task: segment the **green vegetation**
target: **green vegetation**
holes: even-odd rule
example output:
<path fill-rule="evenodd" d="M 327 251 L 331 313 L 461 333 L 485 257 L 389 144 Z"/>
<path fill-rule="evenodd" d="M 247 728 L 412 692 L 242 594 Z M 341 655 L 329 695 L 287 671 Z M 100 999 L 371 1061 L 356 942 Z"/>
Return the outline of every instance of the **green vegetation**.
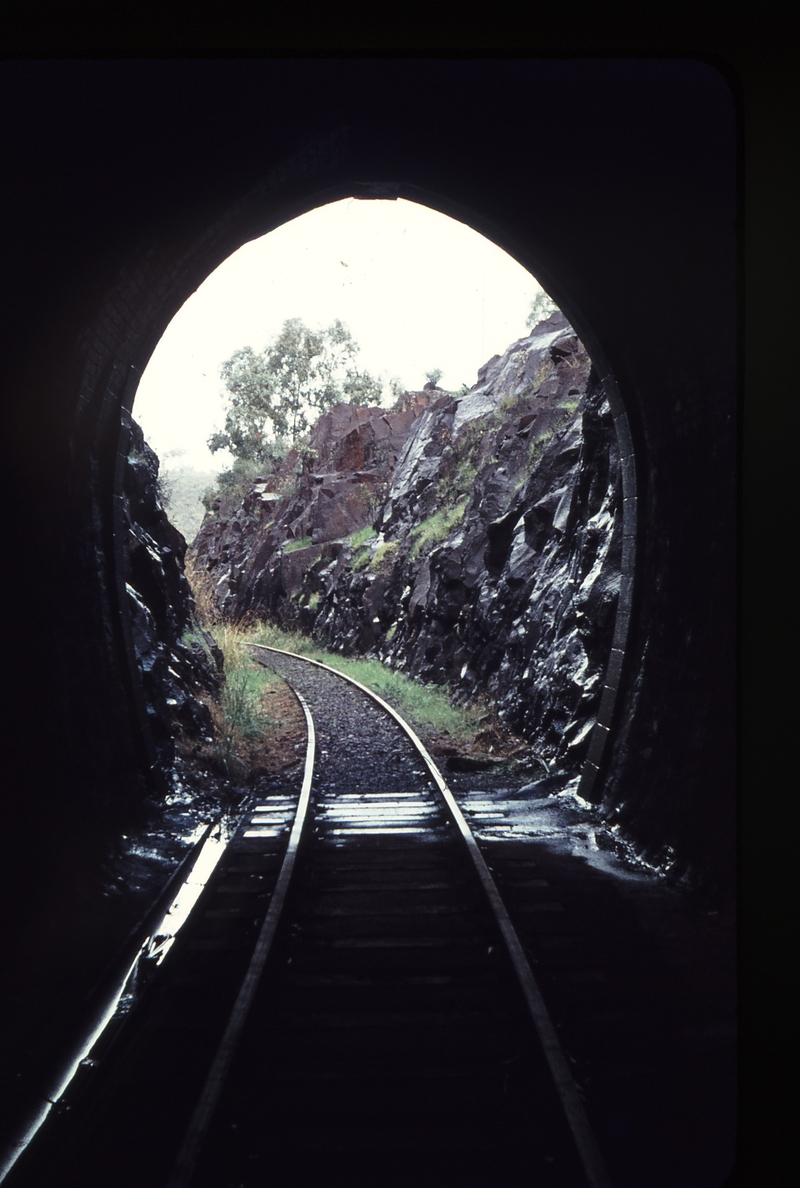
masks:
<path fill-rule="evenodd" d="M 356 572 L 361 572 L 368 568 L 374 571 L 379 571 L 386 567 L 399 545 L 396 541 L 385 542 L 380 545 L 372 553 L 372 544 L 378 535 L 373 527 L 367 527 L 347 538 L 347 542 L 353 547 L 354 551 L 351 563 L 351 571 Z"/>
<path fill-rule="evenodd" d="M 249 345 L 238 350 L 222 364 L 220 375 L 225 385 L 225 417 L 223 429 L 215 431 L 207 441 L 212 453 L 225 449 L 233 456 L 233 464 L 201 498 L 208 511 L 217 498 L 226 503 L 239 502 L 254 478 L 274 474 L 283 463 L 290 447 L 300 445 L 307 431 L 317 417 L 342 400 L 357 405 L 379 404 L 383 395 L 383 384 L 354 365 L 359 348 L 346 326 L 337 319 L 327 329 L 311 330 L 298 318 L 287 319 L 278 333 L 259 354 Z M 280 491 L 283 497 L 292 492 Z"/>
<path fill-rule="evenodd" d="M 529 467 L 531 471 L 541 459 L 547 445 L 552 438 L 555 430 L 551 428 L 540 436 L 531 439 L 529 446 Z"/>
<path fill-rule="evenodd" d="M 267 689 L 280 683 L 275 674 L 252 661 L 247 645 L 248 635 L 242 628 L 219 622 L 214 628 L 214 637 L 224 656 L 225 679 L 219 706 L 211 708 L 215 727 L 214 756 L 229 779 L 236 779 L 246 775 L 251 765 L 253 749 L 263 743 L 273 722 L 263 709 L 264 695 Z"/>
<path fill-rule="evenodd" d="M 444 541 L 453 529 L 463 518 L 468 500 L 463 495 L 455 506 L 444 507 L 420 524 L 415 526 L 409 533 L 409 538 L 412 542 L 408 553 L 409 559 L 414 560 L 423 552 Z"/>
<path fill-rule="evenodd" d="M 193 541 L 202 523 L 204 516 L 203 494 L 216 477 L 213 471 L 201 472 L 191 467 L 184 466 L 171 469 L 168 464 L 159 472 L 158 487 L 160 497 L 171 522 L 182 534 L 189 544 Z M 172 451 L 166 458 L 178 456 L 184 451 Z"/>
<path fill-rule="evenodd" d="M 579 400 L 571 400 L 560 406 L 563 415 L 557 423 L 552 425 L 540 435 L 532 438 L 529 444 L 529 470 L 533 469 L 540 459 L 545 450 L 557 431 L 561 429 L 576 410 L 580 402 Z"/>
<path fill-rule="evenodd" d="M 535 391 L 541 386 L 552 372 L 554 365 L 551 359 L 545 359 L 537 370 L 531 385 L 531 390 Z"/>
<path fill-rule="evenodd" d="M 458 495 L 468 495 L 472 490 L 478 474 L 478 464 L 471 456 L 462 456 L 457 463 L 453 483 L 453 490 Z"/>
<path fill-rule="evenodd" d="M 207 487 L 200 500 L 207 511 L 211 511 L 215 500 L 222 500 L 223 512 L 231 510 L 239 505 L 255 479 L 272 475 L 279 469 L 289 448 L 285 441 L 274 442 L 271 457 L 262 456 L 258 458 L 235 458 L 231 468 L 218 474 L 215 484 Z"/>
<path fill-rule="evenodd" d="M 375 529 L 371 526 L 367 526 L 347 537 L 348 544 L 355 550 L 377 536 Z"/>
<path fill-rule="evenodd" d="M 533 299 L 526 321 L 526 326 L 530 329 L 532 329 L 551 314 L 558 309 L 555 303 L 544 290 L 540 290 Z"/>
<path fill-rule="evenodd" d="M 442 486 L 447 501 L 471 493 L 476 478 L 483 463 L 481 456 L 488 435 L 494 425 L 502 422 L 505 418 L 496 411 L 489 418 L 480 417 L 468 422 L 461 430 L 452 443 L 457 459 L 454 473 L 451 479 Z"/>
<path fill-rule="evenodd" d="M 354 551 L 351 566 L 353 572 L 361 572 L 370 565 L 371 557 L 370 543 L 376 538 L 377 534 L 373 526 L 367 526 L 345 538 Z"/>
<path fill-rule="evenodd" d="M 222 365 L 220 373 L 227 391 L 227 407 L 224 429 L 213 434 L 208 443 L 211 450 L 227 449 L 237 458 L 267 461 L 273 440 L 287 439 L 294 445 L 319 415 L 341 401 L 362 405 L 378 402 L 383 394 L 382 384 L 354 365 L 359 348 L 346 326 L 338 319 L 325 329 L 311 330 L 297 317 L 285 321 L 279 334 L 258 354 L 249 346 L 239 349 Z"/>
<path fill-rule="evenodd" d="M 370 551 L 368 547 L 363 547 L 354 554 L 351 564 L 351 570 L 354 572 L 360 572 L 364 570 L 370 565 L 371 555 Z"/>
<path fill-rule="evenodd" d="M 451 705 L 446 688 L 419 683 L 387 667 L 378 660 L 349 658 L 327 651 L 302 634 L 283 630 L 270 624 L 260 624 L 247 633 L 248 642 L 259 643 L 297 653 L 322 662 L 357 680 L 375 692 L 401 713 L 416 728 L 461 738 L 474 734 L 485 711 L 478 708 L 459 708 Z"/>
<path fill-rule="evenodd" d="M 296 539 L 284 546 L 284 553 L 289 553 L 301 550 L 309 547 L 312 543 L 312 536 L 304 536 L 304 537 Z"/>
<path fill-rule="evenodd" d="M 214 580 L 208 572 L 198 568 L 195 561 L 187 557 L 185 572 L 193 593 L 197 620 L 211 635 L 223 654 L 224 666 L 224 682 L 219 702 L 203 697 L 213 718 L 214 736 L 210 757 L 230 780 L 245 778 L 249 771 L 263 762 L 265 745 L 276 724 L 264 710 L 265 694 L 275 690 L 282 682 L 275 674 L 254 662 L 249 651 L 249 631 L 243 627 L 222 620 L 214 599 Z M 199 644 L 210 655 L 208 643 L 198 631 L 190 629 L 183 634 L 183 642 L 189 646 Z"/>
<path fill-rule="evenodd" d="M 371 559 L 370 568 L 377 572 L 379 572 L 390 567 L 394 556 L 399 546 L 399 542 L 395 541 L 388 541 L 379 545 Z"/>
<path fill-rule="evenodd" d="M 198 631 L 192 629 L 188 629 L 182 633 L 181 640 L 182 644 L 187 647 L 200 646 L 213 665 L 213 657 L 209 646 L 205 637 Z"/>
<path fill-rule="evenodd" d="M 496 419 L 499 414 L 503 414 L 510 411 L 525 398 L 531 391 L 534 385 L 528 385 L 523 392 L 519 392 L 508 394 L 500 399 L 495 412 Z M 502 415 L 498 419 L 505 419 Z"/>
<path fill-rule="evenodd" d="M 401 411 L 407 390 L 404 383 L 400 378 L 395 376 L 391 378 L 388 385 L 389 389 L 389 393 L 392 399 L 390 407 L 391 411 Z"/>

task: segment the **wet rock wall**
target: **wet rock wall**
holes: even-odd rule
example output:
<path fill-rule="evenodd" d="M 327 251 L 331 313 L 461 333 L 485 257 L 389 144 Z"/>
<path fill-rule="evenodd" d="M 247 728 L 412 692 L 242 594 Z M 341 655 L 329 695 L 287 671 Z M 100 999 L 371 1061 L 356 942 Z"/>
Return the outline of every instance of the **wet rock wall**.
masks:
<path fill-rule="evenodd" d="M 231 518 L 206 523 L 193 547 L 199 563 L 213 575 L 220 609 L 233 617 L 252 615 L 308 631 L 325 645 L 346 654 L 371 654 L 423 681 L 448 684 L 460 700 L 489 695 L 505 721 L 528 740 L 549 770 L 577 771 L 586 752 L 610 650 L 618 594 L 621 555 L 619 458 L 611 412 L 586 352 L 562 314 L 557 313 L 481 368 L 475 387 L 459 398 L 434 389 L 408 395 L 405 421 L 391 422 L 393 447 L 371 471 L 349 469 L 350 439 L 380 418 L 343 406 L 321 419 L 295 493 L 285 502 L 258 483 Z M 262 526 L 252 512 L 257 500 L 267 503 L 270 520 Z M 359 412 L 357 429 L 348 429 L 348 417 Z"/>
<path fill-rule="evenodd" d="M 60 886 L 83 865 L 75 856 L 91 834 L 100 846 L 145 793 L 148 769 L 137 753 L 139 732 L 130 710 L 112 537 L 120 415 L 169 320 L 209 273 L 242 244 L 324 201 L 381 196 L 427 203 L 501 242 L 577 318 L 598 367 L 615 378 L 632 434 L 626 459 L 636 458 L 636 578 L 628 648 L 603 780 L 639 841 L 667 842 L 692 862 L 710 869 L 713 847 L 719 880 L 732 887 L 734 845 L 737 581 L 736 120 L 726 77 L 703 62 L 437 62 L 199 62 L 179 70 L 168 63 L 31 63 L 10 81 L 7 216 L 4 380 L 7 412 L 3 477 L 7 532 L 6 707 L 4 869 L 15 898 L 9 926 L 19 935 L 20 904 L 29 902 L 28 858 L 34 854 L 37 879 L 45 843 L 65 856 Z M 539 96 L 558 112 L 558 141 L 581 167 L 542 171 L 541 155 L 519 149 L 542 140 Z M 756 857 L 769 851 L 759 775 L 745 799 L 751 810 L 740 843 Z M 382 191 L 352 179 L 406 178 Z M 757 416 L 768 458 L 771 419 Z M 281 99 L 294 88 L 310 99 L 288 107 Z M 780 627 L 764 596 L 763 627 Z M 165 94 L 178 122 L 163 119 Z M 775 552 L 764 547 L 762 573 Z M 58 193 L 57 203 L 30 197 Z M 761 119 L 768 133 L 778 114 Z"/>
<path fill-rule="evenodd" d="M 157 789 L 165 790 L 174 760 L 176 735 L 210 740 L 213 730 L 210 712 L 199 694 L 219 692 L 222 656 L 213 640 L 195 620 L 193 595 L 183 570 L 187 542 L 167 518 L 158 491 L 158 459 L 145 441 L 140 426 L 128 416 L 124 425 L 129 437 L 123 472 L 120 515 L 122 535 L 120 577 L 124 582 L 129 623 L 128 644 L 132 654 L 136 697 L 144 735 L 151 751 L 151 770 Z"/>
<path fill-rule="evenodd" d="M 432 399 L 432 391 L 407 394 L 399 411 L 338 405 L 318 420 L 304 449 L 292 449 L 279 472 L 255 481 L 240 505 L 227 510 L 218 500 L 192 545 L 192 555 L 213 581 L 215 601 L 222 614 L 237 620 L 248 615 L 275 619 L 285 624 L 298 622 L 305 577 L 310 565 L 323 557 L 337 555 L 352 536 L 370 527 L 386 498 L 392 474 L 413 422 Z"/>

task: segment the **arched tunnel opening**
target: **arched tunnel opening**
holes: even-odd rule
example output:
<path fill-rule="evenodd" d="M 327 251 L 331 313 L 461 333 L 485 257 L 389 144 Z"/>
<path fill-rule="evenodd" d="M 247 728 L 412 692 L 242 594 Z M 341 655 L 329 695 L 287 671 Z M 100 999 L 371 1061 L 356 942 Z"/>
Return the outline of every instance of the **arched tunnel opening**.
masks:
<path fill-rule="evenodd" d="M 550 775 L 555 759 L 580 778 L 581 796 L 592 800 L 604 744 L 613 707 L 627 638 L 635 564 L 635 467 L 626 415 L 607 364 L 594 365 L 572 327 L 542 290 L 520 338 L 526 291 L 537 282 L 470 229 L 402 200 L 354 203 L 352 199 L 323 207 L 319 217 L 291 221 L 287 238 L 264 237 L 216 272 L 161 340 L 157 366 L 143 375 L 145 429 L 152 424 L 166 446 L 226 444 L 234 466 L 207 488 L 190 527 L 184 527 L 193 576 L 205 590 L 209 613 L 231 622 L 267 622 L 299 630 L 343 655 L 378 657 L 396 671 L 449 688 L 461 704 L 490 696 L 490 712 L 523 733 L 533 748 L 528 766 Z M 127 505 L 120 569 L 130 586 L 121 611 L 137 621 L 138 644 L 126 630 L 144 735 L 157 735 L 165 757 L 152 762 L 155 778 L 165 778 L 172 753 L 170 703 L 192 718 L 186 691 L 168 688 L 168 657 L 154 664 L 150 639 L 159 623 L 174 648 L 186 614 L 167 627 L 171 575 L 152 561 L 158 546 Z M 284 319 L 302 301 L 299 263 L 312 249 L 301 228 L 329 256 L 352 255 L 344 243 L 370 237 L 368 272 L 360 267 L 361 298 L 334 280 L 328 317 L 354 311 L 358 336 L 381 363 L 421 376 L 416 391 L 357 370 L 316 381 L 287 335 L 301 331 L 313 349 L 329 351 L 326 334 Z M 237 300 L 251 329 L 259 299 L 285 328 L 262 356 L 241 347 L 243 327 L 230 331 L 215 356 L 205 341 Z M 144 486 L 174 482 L 161 463 L 158 483 L 142 464 L 143 443 L 126 418 L 121 451 L 129 462 L 117 472 L 118 504 L 145 497 Z M 449 291 L 448 260 L 475 289 L 475 296 L 420 309 L 419 276 L 435 274 Z M 303 405 L 304 434 L 281 438 L 292 383 L 306 384 L 315 403 Z M 422 390 L 424 349 L 413 345 L 415 329 L 432 354 L 446 354 L 451 389 L 439 368 Z M 323 265 L 303 264 L 304 288 L 315 292 L 332 284 Z M 209 397 L 221 367 L 228 391 L 226 434 L 219 431 L 222 403 Z M 369 330 L 402 325 L 400 350 L 385 333 L 384 357 L 369 340 Z M 210 376 L 207 420 L 189 393 Z M 493 355 L 485 346 L 488 259 L 492 277 L 489 295 Z M 179 490 L 166 505 L 190 520 Z M 478 373 L 477 381 L 452 391 L 452 377 Z M 353 350 L 350 321 L 335 321 Z M 353 375 L 367 391 L 348 396 Z M 270 366 L 282 377 L 274 383 L 260 374 Z M 284 262 L 288 243 L 300 254 Z M 273 311 L 266 293 L 281 293 Z M 334 359 L 319 353 L 321 368 Z"/>
<path fill-rule="evenodd" d="M 109 917 L 102 867 L 120 835 L 137 827 L 164 792 L 135 663 L 132 620 L 121 611 L 124 589 L 122 480 L 130 442 L 118 430 L 153 347 L 189 293 L 239 245 L 317 206 L 345 197 L 402 197 L 432 206 L 483 233 L 542 280 L 588 351 L 613 424 L 620 473 L 620 595 L 608 665 L 581 767 L 580 794 L 618 824 L 644 859 L 684 877 L 698 914 L 730 917 L 734 894 L 734 762 L 735 364 L 734 121 L 727 87 L 715 70 L 699 63 L 436 63 L 449 79 L 435 108 L 412 96 L 432 63 L 128 63 L 112 76 L 105 63 L 49 65 L 40 81 L 22 73 L 17 81 L 32 111 L 61 95 L 64 113 L 48 108 L 42 151 L 14 147 L 27 172 L 11 210 L 20 232 L 7 311 L 8 377 L 14 392 L 7 473 L 14 553 L 23 576 L 9 592 L 14 624 L 6 661 L 19 689 L 7 718 L 10 739 L 4 901 L 21 947 L 8 1001 L 24 1035 L 47 1010 L 56 1032 L 86 991 L 80 968 Z M 551 167 L 541 181 L 542 154 L 520 149 L 520 121 L 536 95 L 559 110 L 558 144 L 569 144 L 581 170 Z M 492 522 L 486 564 L 502 573 L 510 553 L 512 523 L 499 516 Z M 39 1059 L 32 1039 L 9 1047 L 8 1098 L 26 1060 Z M 269 103 L 300 76 L 306 99 L 278 120 Z M 139 76 L 146 81 L 145 116 L 132 120 L 126 99 Z M 706 1166 L 718 1170 L 731 1157 L 721 1138 Z M 56 207 L 44 197 L 53 176 L 60 178 L 62 200 Z M 40 478 L 32 485 L 21 460 L 40 457 Z M 136 179 L 123 164 L 132 144 L 139 151 Z M 524 116 L 531 145 L 542 141 L 532 113 Z M 92 133 L 79 144 L 67 119 Z M 160 124 L 165 100 L 174 116 Z"/>

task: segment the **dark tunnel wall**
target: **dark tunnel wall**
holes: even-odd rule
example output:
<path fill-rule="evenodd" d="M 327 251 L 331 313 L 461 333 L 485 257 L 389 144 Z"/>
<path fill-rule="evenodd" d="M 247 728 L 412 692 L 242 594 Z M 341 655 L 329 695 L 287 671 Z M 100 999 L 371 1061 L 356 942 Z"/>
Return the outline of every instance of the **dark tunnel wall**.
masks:
<path fill-rule="evenodd" d="M 55 881 L 74 885 L 110 835 L 132 822 L 150 788 L 150 753 L 138 716 L 118 607 L 115 555 L 115 491 L 121 405 L 130 406 L 147 359 L 173 314 L 211 270 L 242 243 L 319 204 L 349 196 L 409 197 L 469 223 L 527 266 L 561 305 L 601 369 L 609 368 L 626 411 L 636 460 L 637 530 L 631 626 L 598 782 L 605 805 L 653 859 L 674 850 L 677 869 L 692 868 L 711 891 L 733 888 L 735 547 L 735 112 L 728 85 L 714 67 L 694 61 L 284 61 L 12 62 L 4 65 L 5 110 L 15 112 L 3 131 L 5 278 L 2 294 L 6 596 L 5 675 L 14 696 L 5 719 L 12 769 L 7 785 L 4 873 L 36 901 L 24 858 L 36 846 L 58 855 Z"/>

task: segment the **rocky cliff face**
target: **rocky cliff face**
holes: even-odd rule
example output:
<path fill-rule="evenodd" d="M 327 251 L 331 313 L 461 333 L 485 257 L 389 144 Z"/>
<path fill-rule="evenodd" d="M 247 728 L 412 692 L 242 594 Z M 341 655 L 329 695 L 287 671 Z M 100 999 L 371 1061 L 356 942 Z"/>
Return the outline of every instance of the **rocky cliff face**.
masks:
<path fill-rule="evenodd" d="M 214 733 L 209 710 L 198 695 L 203 691 L 215 694 L 219 691 L 222 657 L 212 638 L 195 622 L 193 596 L 183 570 L 186 541 L 168 520 L 158 493 L 158 458 L 145 442 L 140 427 L 131 418 L 129 450 L 123 475 L 121 519 L 123 532 L 122 569 L 130 618 L 130 644 L 139 680 L 135 692 L 145 728 L 154 752 L 154 776 L 162 786 L 174 761 L 176 735 L 207 739 Z"/>
<path fill-rule="evenodd" d="M 461 398 L 434 389 L 408 394 L 402 413 L 339 406 L 319 421 L 304 458 L 294 457 L 272 482 L 257 482 L 233 516 L 206 522 L 192 548 L 199 564 L 213 574 L 219 608 L 234 619 L 248 614 L 308 630 L 321 642 L 344 653 L 370 653 L 422 680 L 449 684 L 461 700 L 488 693 L 507 723 L 528 739 L 547 767 L 576 771 L 586 751 L 609 654 L 619 587 L 621 499 L 617 444 L 610 412 L 585 350 L 560 312 L 482 367 L 476 385 Z"/>
<path fill-rule="evenodd" d="M 399 455 L 404 448 L 411 425 L 432 398 L 432 392 L 407 393 L 400 412 L 340 404 L 319 420 L 311 432 L 309 446 L 301 452 L 293 448 L 280 471 L 266 479 L 256 480 L 240 506 L 230 515 L 221 514 L 218 502 L 213 517 L 204 524 L 194 542 L 192 553 L 214 578 L 216 602 L 223 613 L 236 620 L 251 612 L 263 617 L 272 615 L 284 623 L 296 621 L 300 612 L 305 575 L 309 565 L 343 546 L 357 532 L 370 527 L 385 501 Z"/>

